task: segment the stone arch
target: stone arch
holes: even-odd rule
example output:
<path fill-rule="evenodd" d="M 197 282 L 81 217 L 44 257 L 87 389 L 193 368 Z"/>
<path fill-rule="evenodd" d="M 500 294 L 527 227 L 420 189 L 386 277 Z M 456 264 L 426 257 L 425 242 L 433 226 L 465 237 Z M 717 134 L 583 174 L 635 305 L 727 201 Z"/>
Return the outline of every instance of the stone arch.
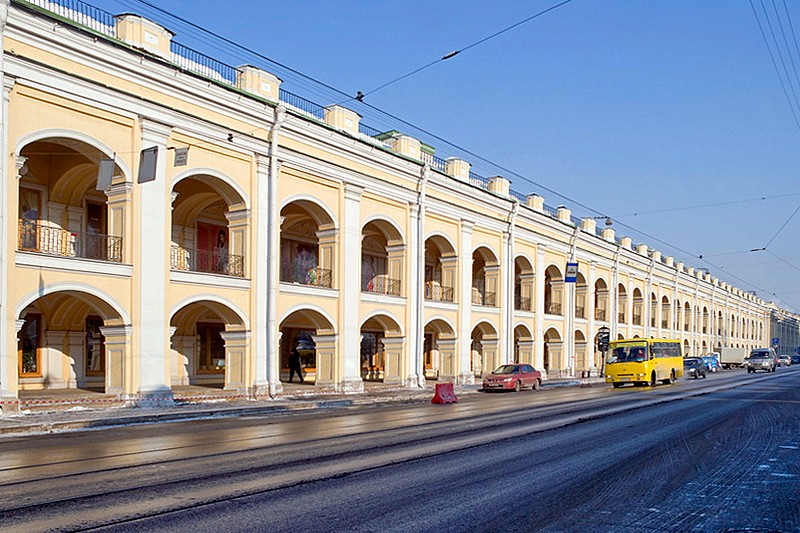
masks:
<path fill-rule="evenodd" d="M 387 311 L 376 311 L 363 319 L 360 326 L 361 337 L 360 350 L 360 356 L 361 378 L 366 381 L 382 381 L 386 383 L 400 384 L 403 379 L 402 370 L 404 366 L 404 341 L 401 321 Z"/>
<path fill-rule="evenodd" d="M 31 132 L 18 138 L 15 149 L 15 155 L 20 156 L 24 148 L 38 141 L 54 141 L 67 147 L 74 149 L 89 159 L 98 164 L 101 158 L 113 160 L 125 182 L 132 182 L 132 174 L 130 169 L 111 147 L 91 136 L 79 131 L 60 128 L 49 128 Z M 90 146 L 95 150 L 85 150 L 80 147 Z"/>
<path fill-rule="evenodd" d="M 204 181 L 207 185 L 219 194 L 228 206 L 233 206 L 242 205 L 244 209 L 251 209 L 250 200 L 245 190 L 234 180 L 228 175 L 218 170 L 211 168 L 198 167 L 185 170 L 173 177 L 170 190 L 174 191 L 177 185 L 182 181 L 186 179 L 197 178 L 212 178 Z"/>
<path fill-rule="evenodd" d="M 474 323 L 471 334 L 470 365 L 471 372 L 474 376 L 478 377 L 488 373 L 495 369 L 499 364 L 499 351 L 498 332 L 494 325 L 485 318 Z"/>
<path fill-rule="evenodd" d="M 78 283 L 60 283 L 43 287 L 22 297 L 16 307 L 18 351 L 14 356 L 17 360 L 18 384 L 20 389 L 101 388 L 108 394 L 120 394 L 125 392 L 127 362 L 130 357 L 131 330 L 129 314 L 109 296 L 96 288 Z"/>
<path fill-rule="evenodd" d="M 170 314 L 171 339 L 170 366 L 170 380 L 173 386 L 190 385 L 221 387 L 227 390 L 245 390 L 248 386 L 246 371 L 250 344 L 249 325 L 245 315 L 230 302 L 216 295 L 207 294 L 188 297 L 172 307 Z"/>
<path fill-rule="evenodd" d="M 544 345 L 543 362 L 544 370 L 549 374 L 554 373 L 556 376 L 562 368 L 562 358 L 563 340 L 559 331 L 555 327 L 551 327 L 544 332 Z"/>
<path fill-rule="evenodd" d="M 456 327 L 448 318 L 441 316 L 434 316 L 429 319 L 423 329 L 423 362 L 425 379 L 433 379 L 451 381 L 455 380 L 456 374 Z"/>
<path fill-rule="evenodd" d="M 289 362 L 289 354 L 293 348 L 297 349 L 300 357 L 304 382 L 314 383 L 319 388 L 327 387 L 335 388 L 337 378 L 336 369 L 337 354 L 336 327 L 332 318 L 324 309 L 312 304 L 299 304 L 286 311 L 279 321 L 280 340 L 279 347 L 280 380 L 287 381 L 290 375 Z"/>
<path fill-rule="evenodd" d="M 402 295 L 402 282 L 404 278 L 404 267 L 405 247 L 404 236 L 398 227 L 390 220 L 384 217 L 376 216 L 365 222 L 361 229 L 361 292 L 367 292 L 397 296 Z"/>
<path fill-rule="evenodd" d="M 563 275 L 558 266 L 551 264 L 545 269 L 544 276 L 544 309 L 546 314 L 563 316 L 563 304 L 565 292 L 564 289 L 564 280 Z"/>
<path fill-rule="evenodd" d="M 514 341 L 512 362 L 533 365 L 534 363 L 535 341 L 534 336 L 529 326 L 522 321 L 518 321 L 515 325 L 513 331 Z"/>

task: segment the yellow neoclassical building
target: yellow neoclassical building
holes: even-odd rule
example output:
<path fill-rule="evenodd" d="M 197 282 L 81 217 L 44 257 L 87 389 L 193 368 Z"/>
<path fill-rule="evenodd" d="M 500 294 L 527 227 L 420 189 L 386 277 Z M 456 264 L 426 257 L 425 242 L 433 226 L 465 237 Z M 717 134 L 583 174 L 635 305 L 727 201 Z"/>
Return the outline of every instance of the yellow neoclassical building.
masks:
<path fill-rule="evenodd" d="M 0 0 L 2 31 L 3 142 L 0 275 L 0 399 L 15 399 L 21 389 L 80 388 L 102 390 L 137 403 L 171 398 L 177 385 L 208 385 L 256 396 L 278 394 L 289 375 L 289 352 L 298 351 L 308 380 L 321 390 L 360 391 L 368 380 L 415 388 L 432 379 L 469 383 L 505 361 L 529 362 L 550 376 L 597 372 L 601 364 L 594 344 L 599 328 L 609 328 L 613 338 L 654 336 L 682 339 L 686 353 L 703 353 L 721 346 L 756 347 L 769 342 L 774 315 L 788 313 L 729 284 L 586 219 L 575 219 L 567 207 L 549 208 L 540 196 L 514 193 L 507 178 L 475 176 L 466 160 L 438 157 L 433 148 L 399 131 L 376 131 L 360 123 L 360 115 L 340 105 L 321 106 L 284 90 L 277 76 L 250 65 L 229 66 L 179 44 L 170 31 L 136 14 L 112 15 L 75 0 L 69 9 L 46 1 Z M 567 281 L 567 263 L 577 263 L 574 281 Z"/>

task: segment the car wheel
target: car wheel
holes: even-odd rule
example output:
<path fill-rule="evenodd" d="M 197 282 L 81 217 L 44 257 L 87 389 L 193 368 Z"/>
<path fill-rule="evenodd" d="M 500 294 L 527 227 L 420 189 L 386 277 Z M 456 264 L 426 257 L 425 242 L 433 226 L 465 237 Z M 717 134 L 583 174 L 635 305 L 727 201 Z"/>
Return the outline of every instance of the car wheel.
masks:
<path fill-rule="evenodd" d="M 514 391 L 517 392 L 519 392 L 521 388 L 520 382 L 518 379 L 515 383 L 514 387 Z"/>
<path fill-rule="evenodd" d="M 703 378 L 704 380 L 707 376 L 706 372 L 705 374 L 704 372 L 702 376 Z"/>
<path fill-rule="evenodd" d="M 540 382 L 538 378 L 534 380 L 531 387 L 531 390 L 534 391 L 538 389 L 540 385 Z"/>

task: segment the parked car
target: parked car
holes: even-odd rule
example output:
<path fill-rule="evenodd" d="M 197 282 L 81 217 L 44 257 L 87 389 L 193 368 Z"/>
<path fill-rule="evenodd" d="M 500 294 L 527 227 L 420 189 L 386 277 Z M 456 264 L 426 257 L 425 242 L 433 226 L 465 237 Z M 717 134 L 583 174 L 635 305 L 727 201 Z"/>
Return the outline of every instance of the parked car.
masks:
<path fill-rule="evenodd" d="M 684 375 L 692 377 L 695 379 L 701 378 L 706 378 L 706 367 L 702 358 L 698 357 L 689 357 L 684 359 Z"/>
<path fill-rule="evenodd" d="M 744 365 L 748 373 L 755 372 L 758 370 L 763 370 L 767 372 L 775 372 L 778 362 L 775 352 L 772 348 L 757 348 L 752 350 L 748 356 L 744 361 Z"/>
<path fill-rule="evenodd" d="M 701 356 L 706 368 L 710 372 L 717 372 L 721 370 L 721 365 L 718 358 L 712 355 Z"/>
<path fill-rule="evenodd" d="M 791 356 L 791 360 L 792 364 L 800 364 L 800 354 L 794 354 Z"/>
<path fill-rule="evenodd" d="M 792 358 L 788 355 L 784 354 L 778 356 L 778 361 L 780 366 L 791 366 L 792 362 Z"/>
<path fill-rule="evenodd" d="M 541 384 L 541 373 L 528 364 L 508 364 L 501 366 L 483 379 L 482 386 L 482 391 L 499 390 L 511 390 L 518 391 L 523 388 L 529 388 L 535 391 Z"/>

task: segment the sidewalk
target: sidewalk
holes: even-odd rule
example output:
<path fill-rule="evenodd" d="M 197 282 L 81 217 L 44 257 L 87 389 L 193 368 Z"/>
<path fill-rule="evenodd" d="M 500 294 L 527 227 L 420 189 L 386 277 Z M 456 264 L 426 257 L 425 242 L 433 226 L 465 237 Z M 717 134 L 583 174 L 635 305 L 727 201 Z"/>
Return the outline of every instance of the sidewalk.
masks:
<path fill-rule="evenodd" d="M 320 393 L 311 385 L 283 383 L 284 391 L 276 398 L 252 399 L 219 389 L 204 387 L 174 387 L 175 403 L 161 407 L 125 407 L 123 402 L 115 397 L 81 389 L 67 389 L 40 391 L 25 391 L 20 394 L 19 412 L 9 412 L 0 416 L 0 436 L 48 433 L 69 430 L 98 428 L 124 425 L 153 423 L 203 418 L 254 415 L 339 407 L 373 405 L 387 403 L 427 403 L 433 397 L 435 382 L 423 388 L 404 388 L 385 385 L 381 383 L 365 383 L 365 392 L 352 394 Z M 588 386 L 600 380 L 594 378 L 590 381 L 567 378 L 545 380 L 543 388 Z M 454 387 L 457 396 L 477 393 L 480 385 L 463 385 Z"/>

